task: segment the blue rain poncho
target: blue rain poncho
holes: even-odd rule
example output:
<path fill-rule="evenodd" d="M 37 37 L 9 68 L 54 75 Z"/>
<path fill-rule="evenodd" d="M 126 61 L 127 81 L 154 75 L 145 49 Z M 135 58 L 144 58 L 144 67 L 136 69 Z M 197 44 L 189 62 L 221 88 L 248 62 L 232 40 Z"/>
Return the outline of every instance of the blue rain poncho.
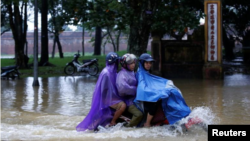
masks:
<path fill-rule="evenodd" d="M 143 102 L 143 101 L 152 102 L 156 102 L 162 99 L 162 103 L 161 103 L 163 111 L 166 117 L 170 124 L 173 124 L 185 117 L 189 115 L 191 111 L 189 107 L 187 105 L 180 91 L 177 87 L 174 86 L 172 81 L 161 77 L 150 74 L 149 72 L 145 70 L 141 63 L 139 63 L 139 68 L 137 72 L 136 76 L 138 83 L 137 89 L 137 93 L 136 97 L 134 101 L 136 106 L 141 110 L 144 111 Z"/>
<path fill-rule="evenodd" d="M 88 114 L 81 123 L 78 124 L 76 128 L 77 131 L 94 130 L 96 130 L 99 125 L 104 126 L 105 126 L 110 123 L 113 117 L 113 115 L 115 111 L 110 108 L 110 106 L 118 103 L 122 101 L 121 98 L 118 94 L 118 93 L 115 82 L 116 82 L 117 72 L 117 68 L 118 64 L 114 63 L 115 64 L 110 65 L 106 62 L 106 67 L 103 69 L 98 78 L 95 89 L 93 95 L 91 108 Z"/>
<path fill-rule="evenodd" d="M 124 99 L 124 103 L 125 102 L 127 106 L 131 106 L 132 105 L 136 95 L 137 87 L 137 82 L 134 71 L 130 71 L 122 67 L 122 68 L 119 72 L 117 76 L 116 83 L 117 88 L 120 96 Z"/>

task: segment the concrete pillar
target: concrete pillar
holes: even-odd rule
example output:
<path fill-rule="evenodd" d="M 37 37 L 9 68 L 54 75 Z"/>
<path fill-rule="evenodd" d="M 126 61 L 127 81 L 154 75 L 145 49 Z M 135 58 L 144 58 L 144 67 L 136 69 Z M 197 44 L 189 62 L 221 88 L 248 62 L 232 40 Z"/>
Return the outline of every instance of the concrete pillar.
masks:
<path fill-rule="evenodd" d="M 222 15 L 221 0 L 204 0 L 204 11 L 206 15 L 205 20 L 205 29 L 204 27 L 205 33 L 205 59 L 204 57 L 205 63 L 203 69 L 203 78 L 206 79 L 218 79 L 223 78 L 222 61 Z"/>

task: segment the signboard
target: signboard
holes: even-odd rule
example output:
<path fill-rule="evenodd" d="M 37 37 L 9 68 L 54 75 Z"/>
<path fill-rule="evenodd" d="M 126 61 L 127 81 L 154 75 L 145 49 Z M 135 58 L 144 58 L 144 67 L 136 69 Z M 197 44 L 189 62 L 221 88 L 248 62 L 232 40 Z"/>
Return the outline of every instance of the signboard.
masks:
<path fill-rule="evenodd" d="M 208 61 L 218 61 L 217 54 L 218 54 L 217 49 L 218 51 L 218 22 L 217 11 L 218 7 L 217 3 L 209 3 L 207 6 L 208 11 L 207 15 L 208 33 L 207 31 L 208 37 L 208 55 Z"/>
<path fill-rule="evenodd" d="M 222 39 L 221 32 L 222 34 L 221 11 L 221 1 L 219 0 L 205 0 L 205 15 L 206 13 L 205 22 L 205 43 L 206 41 L 205 48 L 205 62 L 216 62 L 221 63 L 222 57 L 221 51 L 222 45 Z"/>

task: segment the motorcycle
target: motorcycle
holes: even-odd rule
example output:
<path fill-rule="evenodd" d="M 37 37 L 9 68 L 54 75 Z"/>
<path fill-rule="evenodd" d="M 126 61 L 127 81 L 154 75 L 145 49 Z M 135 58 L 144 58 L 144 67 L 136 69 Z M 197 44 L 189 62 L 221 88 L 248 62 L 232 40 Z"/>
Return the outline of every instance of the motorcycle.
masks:
<path fill-rule="evenodd" d="M 164 113 L 160 103 L 158 103 L 157 109 L 155 114 L 152 120 L 151 121 L 151 126 L 157 126 L 170 125 Z M 208 132 L 208 128 L 206 124 L 198 117 L 196 116 L 197 117 L 188 118 L 187 122 L 185 123 L 180 124 L 180 128 L 181 127 L 183 131 L 188 131 L 193 126 L 197 126 L 201 128 L 205 131 Z M 124 125 L 129 124 L 129 123 L 132 118 L 132 114 L 125 110 L 119 118 L 118 118 L 116 122 L 118 123 L 122 123 Z M 146 122 L 147 116 L 148 115 L 144 116 L 141 122 L 142 123 L 139 123 L 138 127 L 143 127 L 144 123 Z M 97 131 L 99 130 L 103 130 L 105 131 L 110 126 L 108 125 L 104 127 L 104 126 L 99 125 L 97 129 Z M 174 129 L 177 127 L 173 126 L 172 125 L 172 129 Z M 115 112 L 114 108 L 113 110 L 112 108 L 113 112 Z M 177 123 L 176 125 L 178 125 Z"/>
<path fill-rule="evenodd" d="M 8 66 L 4 67 L 1 67 L 1 79 L 7 79 L 11 78 L 13 81 L 16 77 L 17 78 L 19 79 L 20 77 L 20 73 L 18 69 L 20 67 L 16 66 Z"/>
<path fill-rule="evenodd" d="M 67 75 L 72 75 L 77 72 L 82 73 L 80 72 L 87 73 L 92 76 L 96 76 L 97 75 L 99 71 L 98 64 L 98 59 L 94 58 L 94 59 L 87 60 L 83 60 L 81 64 L 78 60 L 79 56 L 80 57 L 79 50 L 77 54 L 74 54 L 74 57 L 72 61 L 66 64 L 65 68 L 64 69 L 64 73 Z"/>

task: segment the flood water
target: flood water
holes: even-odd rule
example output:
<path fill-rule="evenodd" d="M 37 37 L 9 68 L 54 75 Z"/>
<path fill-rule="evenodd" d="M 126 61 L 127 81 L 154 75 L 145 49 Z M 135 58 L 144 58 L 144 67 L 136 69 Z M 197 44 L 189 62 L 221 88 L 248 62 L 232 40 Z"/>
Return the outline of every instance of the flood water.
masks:
<path fill-rule="evenodd" d="M 115 126 L 95 133 L 91 132 L 77 132 L 75 128 L 84 118 L 87 115 L 91 105 L 92 96 L 97 78 L 85 76 L 77 76 L 73 77 L 61 77 L 39 78 L 39 82 L 40 86 L 36 87 L 32 87 L 33 77 L 23 78 L 19 80 L 1 80 L 1 140 L 46 140 L 50 141 L 61 140 L 76 140 L 97 141 L 101 140 L 116 141 L 118 140 L 123 141 L 127 140 L 132 141 L 161 141 L 165 140 L 172 141 L 207 141 L 207 132 L 198 126 L 193 126 L 189 131 L 185 132 L 177 125 L 174 129 L 167 125 L 158 127 L 144 128 L 128 128 L 122 127 L 120 123 Z M 191 107 L 192 111 L 189 117 L 198 116 L 208 125 L 213 124 L 250 124 L 250 75 L 234 74 L 236 75 L 225 76 L 224 80 L 200 80 L 178 79 L 173 79 L 174 84 L 181 90 L 187 104 Z"/>

